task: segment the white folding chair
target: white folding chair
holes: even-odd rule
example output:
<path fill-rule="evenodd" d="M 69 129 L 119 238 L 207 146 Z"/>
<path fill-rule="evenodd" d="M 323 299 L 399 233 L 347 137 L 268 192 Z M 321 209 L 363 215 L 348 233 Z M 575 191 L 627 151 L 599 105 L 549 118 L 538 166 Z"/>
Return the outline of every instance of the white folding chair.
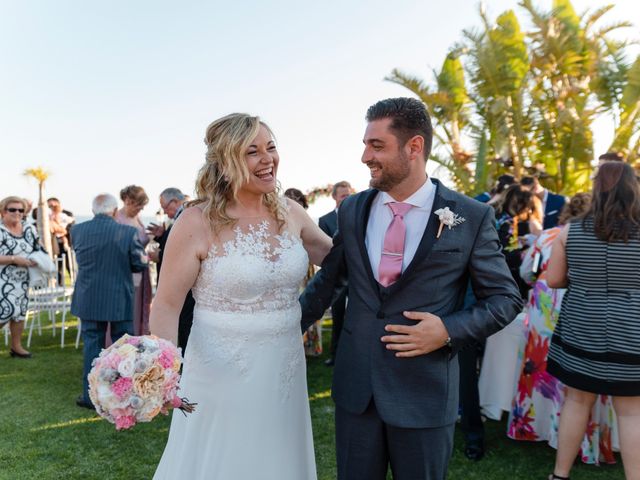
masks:
<path fill-rule="evenodd" d="M 80 318 L 78 318 L 77 337 L 76 335 L 75 348 L 77 349 L 79 348 L 79 344 L 81 336 L 81 322 L 82 322 Z"/>
<path fill-rule="evenodd" d="M 55 336 L 56 328 L 56 316 L 58 312 L 62 312 L 61 319 L 61 348 L 64 347 L 66 324 L 66 315 L 70 308 L 73 287 L 66 287 L 57 283 L 57 272 L 50 276 L 45 286 L 38 287 L 31 289 L 30 296 L 30 307 L 33 312 L 33 319 L 29 328 L 28 342 L 27 345 L 30 346 L 33 329 L 37 322 L 39 334 L 41 335 L 41 313 L 46 311 L 52 326 L 52 335 Z M 65 264 L 64 258 L 56 259 L 57 264 L 64 270 Z"/>

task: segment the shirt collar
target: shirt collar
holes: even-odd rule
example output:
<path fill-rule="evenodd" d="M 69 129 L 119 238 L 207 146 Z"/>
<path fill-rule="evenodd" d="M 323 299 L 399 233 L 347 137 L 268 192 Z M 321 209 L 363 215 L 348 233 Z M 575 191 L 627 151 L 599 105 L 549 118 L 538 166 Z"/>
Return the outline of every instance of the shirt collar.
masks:
<path fill-rule="evenodd" d="M 402 203 L 407 203 L 419 208 L 423 208 L 427 207 L 429 201 L 435 193 L 435 186 L 428 176 L 426 180 L 422 186 Z M 386 192 L 382 192 L 382 203 L 385 204 L 392 202 L 396 202 L 396 200 Z"/>

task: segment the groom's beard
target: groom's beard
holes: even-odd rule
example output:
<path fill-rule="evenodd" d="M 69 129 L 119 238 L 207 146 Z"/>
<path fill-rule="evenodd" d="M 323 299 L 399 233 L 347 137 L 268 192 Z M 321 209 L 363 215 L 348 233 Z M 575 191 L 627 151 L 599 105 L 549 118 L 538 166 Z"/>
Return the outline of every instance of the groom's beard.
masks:
<path fill-rule="evenodd" d="M 370 181 L 370 187 L 383 191 L 389 191 L 396 185 L 400 183 L 410 175 L 410 168 L 408 159 L 404 152 L 401 149 L 397 158 L 388 162 L 383 166 L 379 163 L 374 161 L 367 164 L 367 166 L 374 166 L 380 168 L 381 175 L 377 178 L 372 178 Z"/>

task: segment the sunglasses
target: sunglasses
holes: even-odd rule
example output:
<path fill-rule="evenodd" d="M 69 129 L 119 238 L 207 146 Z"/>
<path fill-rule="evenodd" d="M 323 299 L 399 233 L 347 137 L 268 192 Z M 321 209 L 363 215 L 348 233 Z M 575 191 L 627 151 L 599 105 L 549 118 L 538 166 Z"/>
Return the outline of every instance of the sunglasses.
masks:
<path fill-rule="evenodd" d="M 15 212 L 21 213 L 21 214 L 25 212 L 25 209 L 23 208 L 6 208 L 5 210 L 10 213 L 17 213 Z"/>

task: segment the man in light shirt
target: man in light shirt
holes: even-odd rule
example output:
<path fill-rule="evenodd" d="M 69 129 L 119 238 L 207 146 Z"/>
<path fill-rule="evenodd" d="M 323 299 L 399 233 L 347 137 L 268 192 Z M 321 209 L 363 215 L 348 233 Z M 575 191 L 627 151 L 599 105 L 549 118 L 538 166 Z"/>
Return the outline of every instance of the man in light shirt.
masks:
<path fill-rule="evenodd" d="M 349 302 L 335 361 L 332 396 L 336 404 L 336 447 L 338 480 L 384 480 L 390 464 L 394 480 L 444 480 L 452 452 L 454 426 L 458 411 L 458 362 L 454 354 L 468 342 L 482 340 L 507 325 L 522 308 L 522 300 L 502 254 L 491 207 L 452 191 L 426 175 L 426 162 L 431 150 L 432 134 L 431 123 L 424 104 L 413 98 L 395 98 L 378 102 L 368 109 L 362 161 L 370 170 L 372 188 L 343 200 L 338 213 L 338 229 L 333 246 L 322 266 L 301 297 L 303 329 L 322 316 L 346 277 L 349 285 Z M 478 303 L 463 310 L 463 302 L 469 279 Z"/>

